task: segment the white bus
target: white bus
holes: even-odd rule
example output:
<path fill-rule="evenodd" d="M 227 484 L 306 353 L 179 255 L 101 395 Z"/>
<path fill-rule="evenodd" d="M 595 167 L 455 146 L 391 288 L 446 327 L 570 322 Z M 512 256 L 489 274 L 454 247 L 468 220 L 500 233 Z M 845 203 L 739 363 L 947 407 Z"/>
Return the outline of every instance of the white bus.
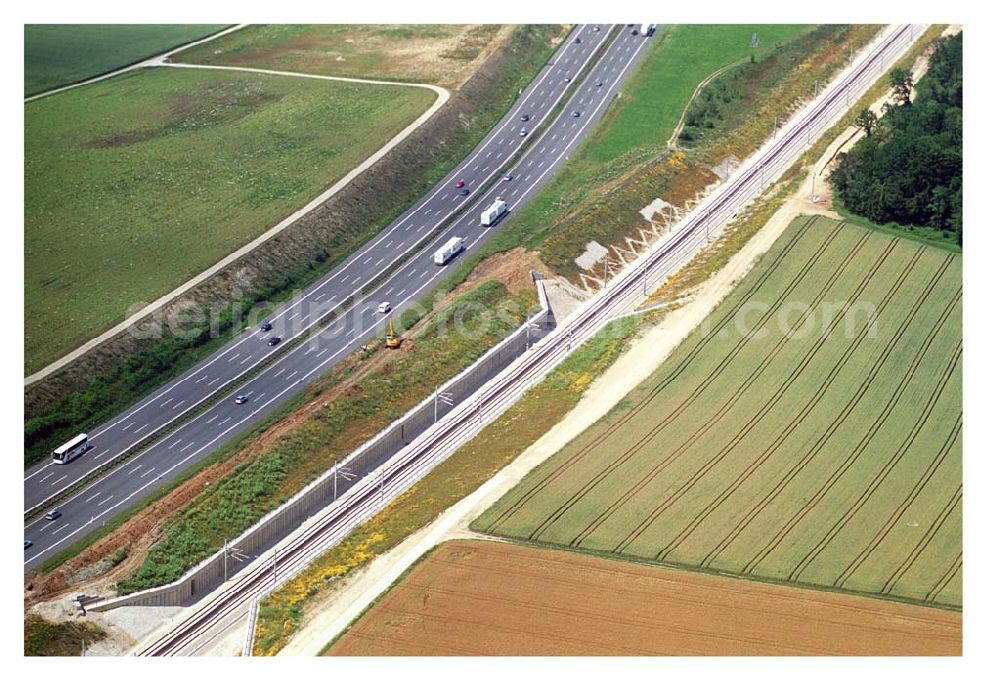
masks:
<path fill-rule="evenodd" d="M 92 447 L 88 442 L 88 435 L 81 433 L 52 452 L 52 462 L 56 464 L 64 464 L 68 463 Z"/>

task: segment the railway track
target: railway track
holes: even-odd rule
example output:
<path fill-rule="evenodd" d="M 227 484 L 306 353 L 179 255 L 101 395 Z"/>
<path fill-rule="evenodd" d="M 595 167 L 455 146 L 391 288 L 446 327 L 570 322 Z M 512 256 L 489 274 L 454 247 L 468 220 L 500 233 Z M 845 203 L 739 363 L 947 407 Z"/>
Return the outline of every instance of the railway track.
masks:
<path fill-rule="evenodd" d="M 419 480 L 426 473 L 515 402 L 525 390 L 540 381 L 574 349 L 645 296 L 650 281 L 658 282 L 684 264 L 708 239 L 767 185 L 778 177 L 833 122 L 896 61 L 927 27 L 918 25 L 897 25 L 886 28 L 853 63 L 785 126 L 778 135 L 743 164 L 730 180 L 718 188 L 675 229 L 623 270 L 608 287 L 580 308 L 536 347 L 414 441 L 409 446 L 276 547 L 269 556 L 263 556 L 194 607 L 189 614 L 161 635 L 136 648 L 139 655 L 174 655 L 198 653 L 243 618 L 257 599 L 303 569 L 310 561 Z"/>

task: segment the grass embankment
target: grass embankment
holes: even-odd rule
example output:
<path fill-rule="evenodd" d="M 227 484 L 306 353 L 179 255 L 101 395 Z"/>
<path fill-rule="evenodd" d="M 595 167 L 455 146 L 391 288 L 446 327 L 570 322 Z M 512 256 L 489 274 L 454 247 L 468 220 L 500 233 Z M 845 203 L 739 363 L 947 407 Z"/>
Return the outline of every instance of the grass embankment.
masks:
<path fill-rule="evenodd" d="M 815 82 L 828 80 L 848 59 L 850 47 L 859 48 L 876 32 L 877 26 L 823 26 L 816 28 L 800 26 L 693 26 L 663 27 L 654 38 L 657 42 L 623 89 L 621 102 L 616 102 L 594 133 L 572 157 L 546 190 L 513 216 L 499 236 L 462 266 L 473 266 L 478 258 L 519 245 L 538 250 L 548 266 L 575 282 L 580 271 L 574 260 L 591 240 L 628 249 L 626 238 L 649 226 L 637 212 L 658 197 L 681 209 L 719 177 L 711 170 L 727 156 L 746 157 L 772 133 L 774 117 L 756 114 L 761 110 L 789 112 L 811 93 Z M 711 125 L 693 149 L 670 150 L 665 147 L 698 84 L 722 67 L 753 56 L 753 61 L 722 74 L 731 89 L 726 102 L 719 99 Z M 761 46 L 752 49 L 749 36 L 757 32 Z M 615 253 L 610 258 L 612 273 L 619 264 Z"/>
<path fill-rule="evenodd" d="M 962 257 L 820 217 L 799 217 L 747 277 L 691 336 L 605 420 L 595 425 L 539 467 L 477 520 L 473 527 L 497 535 L 602 554 L 746 577 L 954 608 L 961 606 L 961 455 Z"/>
<path fill-rule="evenodd" d="M 475 62 L 498 36 L 503 27 L 496 25 L 438 24 L 402 25 L 359 25 L 355 24 L 311 25 L 273 24 L 247 27 L 239 32 L 185 52 L 182 59 L 187 62 L 237 66 L 245 66 L 347 77 L 367 78 L 436 84 L 448 87 L 457 86 L 470 74 Z"/>
<path fill-rule="evenodd" d="M 850 127 L 861 111 L 872 106 L 888 89 L 890 84 L 888 74 L 881 78 L 832 126 L 789 168 L 776 186 L 745 209 L 716 237 L 711 246 L 700 251 L 695 258 L 669 279 L 649 297 L 646 305 L 651 306 L 676 301 L 697 285 L 706 280 L 729 261 L 768 221 L 807 176 L 809 170 L 836 139 Z M 960 252 L 960 247 L 937 240 L 926 240 L 906 230 L 896 231 L 870 222 L 854 215 L 844 214 L 846 220 L 853 224 L 871 228 L 877 231 L 942 248 L 947 251 Z M 899 61 L 900 66 L 911 70 L 914 63 L 946 26 L 937 25 L 931 27 Z"/>
<path fill-rule="evenodd" d="M 434 93 L 423 89 L 317 81 L 250 74 L 151 68 L 25 105 L 25 144 L 25 370 L 30 373 L 129 314 L 136 304 L 157 298 L 251 240 L 362 162 L 433 103 Z"/>
<path fill-rule="evenodd" d="M 104 638 L 106 634 L 94 623 L 83 621 L 74 621 L 59 623 L 52 623 L 32 613 L 24 617 L 24 656 L 80 656 L 85 646 L 92 644 Z"/>
<path fill-rule="evenodd" d="M 25 97 L 103 74 L 167 51 L 174 47 L 205 37 L 223 29 L 226 25 L 207 25 L 185 24 L 171 25 L 141 24 L 130 25 L 112 24 L 25 24 L 24 29 L 24 93 Z"/>
<path fill-rule="evenodd" d="M 306 604 L 314 596 L 426 525 L 442 512 L 469 494 L 509 463 L 553 426 L 577 404 L 588 385 L 616 359 L 645 320 L 631 317 L 613 323 L 573 353 L 541 383 L 529 391 L 505 413 L 433 470 L 410 489 L 316 560 L 304 571 L 261 602 L 256 631 L 254 650 L 256 655 L 272 655 L 278 652 L 300 625 Z"/>
<path fill-rule="evenodd" d="M 117 584 L 121 594 L 172 582 L 200 560 L 222 547 L 224 540 L 239 534 L 429 394 L 435 386 L 465 368 L 518 325 L 538 306 L 533 289 L 511 295 L 500 282 L 487 281 L 458 298 L 408 341 L 407 349 L 394 360 L 350 385 L 344 393 L 314 411 L 308 419 L 284 433 L 256 457 L 240 466 L 200 494 L 163 528 L 163 538 L 151 548 L 144 562 L 134 574 Z M 341 371 L 331 380 L 330 387 L 350 375 Z"/>
<path fill-rule="evenodd" d="M 262 247 L 259 263 L 248 262 L 252 279 L 238 298 L 228 300 L 226 307 L 235 306 L 232 313 L 222 312 L 218 327 L 207 322 L 192 325 L 187 336 L 168 336 L 143 342 L 125 353 L 95 357 L 93 370 L 85 364 L 79 384 L 73 376 L 65 393 L 35 408 L 26 406 L 25 465 L 29 465 L 79 430 L 89 430 L 197 362 L 242 328 L 231 324 L 233 315 L 244 318 L 248 309 L 256 304 L 279 302 L 327 272 L 383 228 L 462 159 L 505 112 L 518 91 L 528 84 L 556 48 L 554 41 L 563 32 L 560 26 L 518 26 L 490 59 L 457 91 L 443 109 L 384 159 L 383 171 L 366 183 L 348 186 L 336 202 L 335 221 L 325 209 L 306 216 L 288 243 L 280 236 Z M 210 302 L 200 310 L 218 315 Z"/>

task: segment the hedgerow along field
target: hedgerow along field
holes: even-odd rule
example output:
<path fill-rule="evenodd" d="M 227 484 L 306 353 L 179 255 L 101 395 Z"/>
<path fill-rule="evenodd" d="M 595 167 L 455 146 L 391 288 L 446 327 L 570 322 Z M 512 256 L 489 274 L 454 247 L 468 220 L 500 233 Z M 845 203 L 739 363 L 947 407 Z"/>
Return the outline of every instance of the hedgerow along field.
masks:
<path fill-rule="evenodd" d="M 180 24 L 176 25 L 136 24 L 29 24 L 24 26 L 24 96 L 29 96 L 100 75 L 170 50 L 175 47 L 210 35 L 224 29 L 225 25 Z"/>
<path fill-rule="evenodd" d="M 343 24 L 308 25 L 271 24 L 250 26 L 211 42 L 186 50 L 183 57 L 186 62 L 236 66 L 245 66 L 337 76 L 415 82 L 455 87 L 471 75 L 477 62 L 513 28 L 496 25 L 440 24 L 400 25 Z"/>
<path fill-rule="evenodd" d="M 948 607 L 961 607 L 961 430 L 961 267 L 961 256 L 822 217 L 799 217 L 754 270 L 660 368 L 605 419 L 537 469 L 474 522 L 474 528 L 494 534 L 624 558 Z"/>
<path fill-rule="evenodd" d="M 153 301 L 274 225 L 363 161 L 430 106 L 436 95 L 420 88 L 318 81 L 268 75 L 155 68 L 136 72 L 25 104 L 25 372 L 30 373 L 125 317 L 136 303 Z"/>

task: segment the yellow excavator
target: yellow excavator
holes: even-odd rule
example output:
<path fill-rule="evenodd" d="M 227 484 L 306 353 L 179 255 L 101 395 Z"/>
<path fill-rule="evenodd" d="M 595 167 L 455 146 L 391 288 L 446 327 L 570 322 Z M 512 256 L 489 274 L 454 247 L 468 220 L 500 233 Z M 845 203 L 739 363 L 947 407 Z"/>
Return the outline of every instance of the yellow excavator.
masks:
<path fill-rule="evenodd" d="M 389 319 L 385 342 L 387 348 L 394 349 L 398 348 L 400 346 L 401 340 L 399 336 L 395 332 L 391 318 Z"/>

